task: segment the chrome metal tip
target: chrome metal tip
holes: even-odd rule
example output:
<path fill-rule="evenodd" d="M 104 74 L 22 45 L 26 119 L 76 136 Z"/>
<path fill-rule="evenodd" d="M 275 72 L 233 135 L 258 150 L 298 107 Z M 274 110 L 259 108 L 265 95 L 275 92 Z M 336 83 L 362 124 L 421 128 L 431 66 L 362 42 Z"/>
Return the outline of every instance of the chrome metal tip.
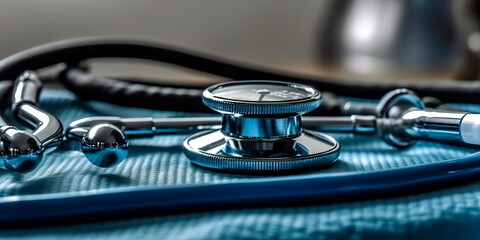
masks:
<path fill-rule="evenodd" d="M 88 160 L 93 164 L 100 167 L 111 167 L 116 165 L 125 159 L 128 153 L 128 143 L 125 134 L 120 129 L 113 125 L 109 124 L 99 124 L 89 129 L 82 139 L 82 144 L 81 149 Z"/>
<path fill-rule="evenodd" d="M 1 135 L 0 139 L 2 143 L 3 157 L 4 166 L 9 170 L 16 172 L 23 173 L 29 172 L 35 169 L 39 166 L 43 159 L 43 153 L 40 141 L 31 133 L 16 129 L 12 128 L 7 130 Z"/>

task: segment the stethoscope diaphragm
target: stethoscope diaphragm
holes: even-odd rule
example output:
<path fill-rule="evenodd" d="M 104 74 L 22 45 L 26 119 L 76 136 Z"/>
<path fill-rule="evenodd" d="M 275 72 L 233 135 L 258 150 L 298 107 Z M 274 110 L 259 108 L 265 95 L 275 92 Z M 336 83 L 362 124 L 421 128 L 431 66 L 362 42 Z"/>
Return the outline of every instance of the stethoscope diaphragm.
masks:
<path fill-rule="evenodd" d="M 225 171 L 244 173 L 269 173 L 302 170 L 312 170 L 327 166 L 332 163 L 338 158 L 340 147 L 337 141 L 326 134 L 303 130 L 301 115 L 312 111 L 321 104 L 321 95 L 319 91 L 309 86 L 285 82 L 260 80 L 222 83 L 207 88 L 203 94 L 203 102 L 209 107 L 216 111 L 222 113 L 222 126 L 220 130 L 200 132 L 191 136 L 185 140 L 183 145 L 185 154 L 192 163 L 208 168 Z"/>

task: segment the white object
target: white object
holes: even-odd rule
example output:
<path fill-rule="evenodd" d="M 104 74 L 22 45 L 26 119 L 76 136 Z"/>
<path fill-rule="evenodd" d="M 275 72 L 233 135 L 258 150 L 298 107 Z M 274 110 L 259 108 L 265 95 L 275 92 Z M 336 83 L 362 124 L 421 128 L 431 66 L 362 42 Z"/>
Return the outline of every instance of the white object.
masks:
<path fill-rule="evenodd" d="M 462 119 L 460 125 L 460 133 L 462 140 L 466 143 L 478 145 L 480 145 L 480 114 L 466 114 Z"/>

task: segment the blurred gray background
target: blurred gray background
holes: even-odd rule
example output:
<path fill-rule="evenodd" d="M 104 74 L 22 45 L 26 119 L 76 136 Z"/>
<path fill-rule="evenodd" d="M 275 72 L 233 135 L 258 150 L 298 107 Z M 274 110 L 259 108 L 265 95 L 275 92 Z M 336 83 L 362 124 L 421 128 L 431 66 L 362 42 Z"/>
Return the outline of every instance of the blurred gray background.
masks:
<path fill-rule="evenodd" d="M 307 0 L 297 1 L 275 0 L 115 0 L 94 1 L 90 0 L 27 0 L 21 1 L 7 0 L 0 3 L 0 58 L 25 49 L 54 41 L 72 38 L 98 36 L 123 37 L 135 38 L 168 44 L 227 59 L 301 74 L 349 79 L 411 80 L 422 79 L 453 79 L 460 68 L 465 67 L 465 37 L 457 32 L 459 19 L 465 17 L 471 0 L 431 0 L 423 1 L 407 0 Z M 101 61 L 93 63 L 93 72 L 98 75 L 119 76 L 140 76 L 152 79 L 187 79 L 214 82 L 220 80 L 176 67 L 142 62 L 134 64 L 120 60 Z M 468 40 L 480 49 L 480 32 Z M 320 62 L 320 53 L 326 53 L 330 59 Z M 468 60 L 469 64 L 477 71 L 478 62 Z"/>
<path fill-rule="evenodd" d="M 79 1 L 51 0 L 37 1 L 33 0 L 21 1 L 2 1 L 0 9 L 0 57 L 5 57 L 16 52 L 41 44 L 64 39 L 91 36 L 108 36 L 131 37 L 170 44 L 234 60 L 305 73 L 317 74 L 314 49 L 316 44 L 318 23 L 325 1 L 313 0 L 293 1 L 271 0 L 204 0 L 200 1 L 190 0 L 167 0 L 163 1 L 153 0 L 136 1 L 126 0 L 108 0 L 104 1 L 84 0 Z M 116 63 L 105 63 L 94 69 L 98 72 L 107 74 L 132 75 L 142 74 L 153 78 L 159 74 L 180 78 L 185 77 L 184 73 L 171 68 L 161 70 L 145 65 L 129 66 L 127 72 L 124 65 Z"/>

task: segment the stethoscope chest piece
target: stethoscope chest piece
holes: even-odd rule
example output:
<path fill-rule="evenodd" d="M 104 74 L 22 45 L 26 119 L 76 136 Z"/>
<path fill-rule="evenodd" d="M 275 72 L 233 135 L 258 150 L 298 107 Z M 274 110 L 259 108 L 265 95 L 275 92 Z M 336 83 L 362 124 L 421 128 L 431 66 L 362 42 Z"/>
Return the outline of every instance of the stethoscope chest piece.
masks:
<path fill-rule="evenodd" d="M 192 163 L 208 168 L 225 171 L 241 173 L 268 173 L 283 172 L 295 170 L 311 170 L 323 167 L 332 163 L 338 158 L 340 148 L 338 142 L 326 134 L 303 130 L 301 115 L 313 110 L 321 104 L 321 93 L 315 89 L 304 85 L 277 81 L 243 81 L 218 84 L 207 88 L 203 94 L 203 103 L 222 114 L 222 125 L 220 130 L 200 132 L 186 139 L 183 144 L 185 154 Z"/>

